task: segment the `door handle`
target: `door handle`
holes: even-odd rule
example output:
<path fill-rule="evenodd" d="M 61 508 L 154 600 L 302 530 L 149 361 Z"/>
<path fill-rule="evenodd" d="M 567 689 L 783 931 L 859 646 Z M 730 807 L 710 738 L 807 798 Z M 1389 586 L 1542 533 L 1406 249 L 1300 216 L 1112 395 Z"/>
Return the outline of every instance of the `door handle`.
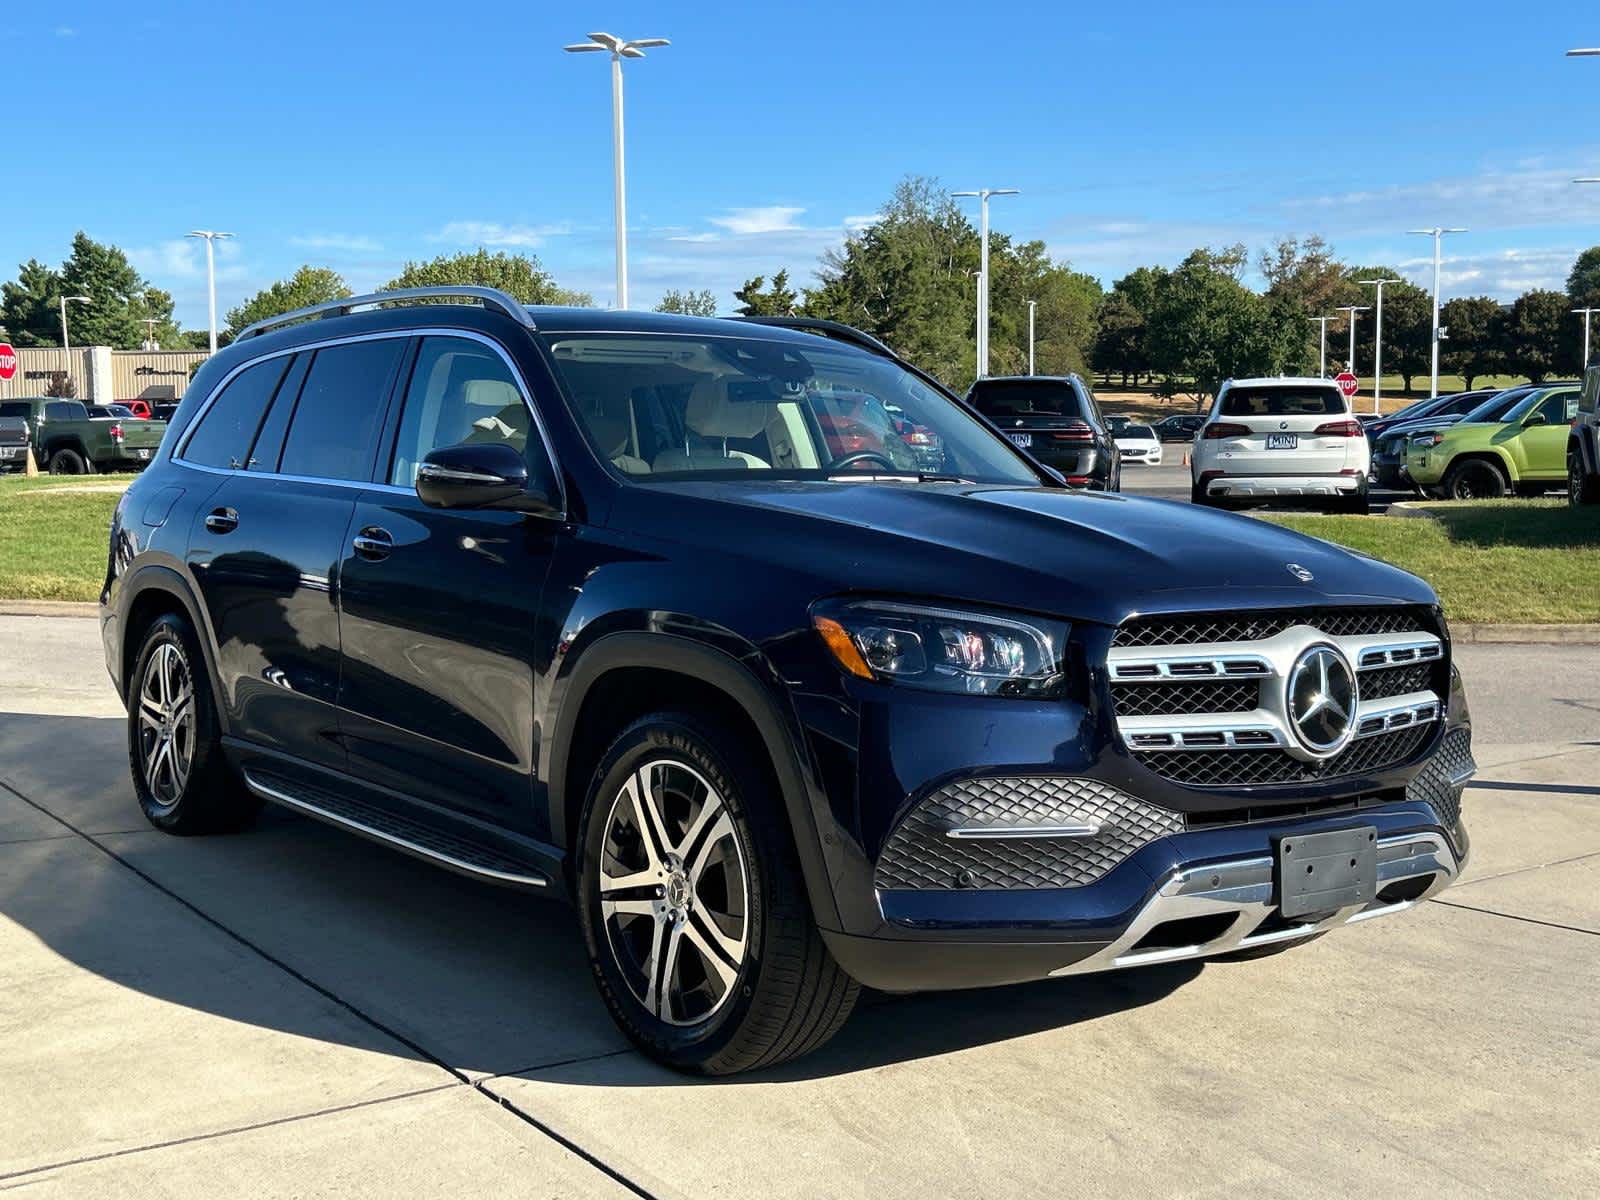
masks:
<path fill-rule="evenodd" d="M 233 508 L 219 508 L 212 511 L 205 519 L 205 526 L 207 530 L 219 534 L 227 534 L 238 527 L 238 513 Z"/>
<path fill-rule="evenodd" d="M 352 545 L 358 556 L 370 561 L 380 561 L 389 557 L 394 545 L 392 535 L 382 528 L 369 526 L 361 530 L 353 539 Z"/>

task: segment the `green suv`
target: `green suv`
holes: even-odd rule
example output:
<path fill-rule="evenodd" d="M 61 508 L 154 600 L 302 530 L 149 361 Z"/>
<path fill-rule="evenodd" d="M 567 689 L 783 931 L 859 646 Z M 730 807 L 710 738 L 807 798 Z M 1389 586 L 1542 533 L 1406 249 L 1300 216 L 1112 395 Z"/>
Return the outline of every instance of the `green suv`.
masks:
<path fill-rule="evenodd" d="M 1533 390 L 1498 422 L 1464 423 L 1414 436 L 1407 447 L 1406 468 L 1411 479 L 1429 496 L 1453 499 L 1498 498 L 1510 491 L 1530 496 L 1566 484 L 1569 427 L 1577 412 L 1581 388 L 1572 384 L 1560 384 Z"/>

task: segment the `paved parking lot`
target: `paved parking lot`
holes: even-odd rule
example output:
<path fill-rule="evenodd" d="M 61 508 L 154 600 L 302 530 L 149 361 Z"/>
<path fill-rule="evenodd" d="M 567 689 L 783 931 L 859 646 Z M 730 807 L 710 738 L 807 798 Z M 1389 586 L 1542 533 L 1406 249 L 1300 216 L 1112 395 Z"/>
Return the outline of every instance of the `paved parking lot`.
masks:
<path fill-rule="evenodd" d="M 1140 464 L 1124 465 L 1122 479 L 1122 490 L 1126 492 L 1187 501 L 1190 497 L 1192 480 L 1190 468 L 1183 464 L 1183 456 L 1188 448 L 1187 443 L 1166 443 L 1163 448 L 1165 460 L 1159 465 L 1151 466 Z M 1370 496 L 1372 512 L 1383 512 L 1391 503 L 1418 498 L 1414 493 L 1374 489 Z M 1295 507 L 1285 503 L 1284 508 Z"/>
<path fill-rule="evenodd" d="M 869 998 L 829 1048 L 778 1072 L 726 1081 L 690 1081 L 656 1068 L 629 1050 L 594 995 L 570 914 L 556 904 L 468 882 L 276 809 L 242 837 L 176 840 L 146 828 L 128 788 L 121 713 L 101 669 L 94 621 L 0 616 L 0 1189 L 75 1195 L 931 1196 L 1244 1195 L 1582 1196 L 1600 1193 L 1600 1004 L 1600 647 L 1460 647 L 1476 715 L 1480 777 L 1466 798 L 1475 850 L 1466 881 L 1413 913 L 1337 933 L 1295 953 L 1252 964 L 1190 965 L 952 995 Z"/>

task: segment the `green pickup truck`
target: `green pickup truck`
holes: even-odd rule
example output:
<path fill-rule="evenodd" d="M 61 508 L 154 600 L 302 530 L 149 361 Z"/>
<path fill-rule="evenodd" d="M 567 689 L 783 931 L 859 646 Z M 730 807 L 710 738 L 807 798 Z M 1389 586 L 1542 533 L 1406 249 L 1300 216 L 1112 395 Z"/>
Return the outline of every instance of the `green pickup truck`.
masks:
<path fill-rule="evenodd" d="M 21 417 L 27 422 L 36 463 L 53 474 L 91 474 L 99 471 L 142 468 L 153 458 L 167 427 L 165 422 L 114 417 L 92 418 L 85 404 L 77 400 L 42 397 L 25 397 L 0 401 L 0 417 Z"/>

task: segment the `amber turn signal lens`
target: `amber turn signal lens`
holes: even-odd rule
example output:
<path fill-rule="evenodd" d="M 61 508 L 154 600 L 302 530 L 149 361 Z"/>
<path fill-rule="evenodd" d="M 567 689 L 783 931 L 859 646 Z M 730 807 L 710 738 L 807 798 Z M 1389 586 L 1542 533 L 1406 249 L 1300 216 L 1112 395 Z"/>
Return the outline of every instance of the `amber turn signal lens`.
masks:
<path fill-rule="evenodd" d="M 820 615 L 814 617 L 814 624 L 828 647 L 840 664 L 850 673 L 869 680 L 874 677 L 849 634 L 838 621 Z"/>

